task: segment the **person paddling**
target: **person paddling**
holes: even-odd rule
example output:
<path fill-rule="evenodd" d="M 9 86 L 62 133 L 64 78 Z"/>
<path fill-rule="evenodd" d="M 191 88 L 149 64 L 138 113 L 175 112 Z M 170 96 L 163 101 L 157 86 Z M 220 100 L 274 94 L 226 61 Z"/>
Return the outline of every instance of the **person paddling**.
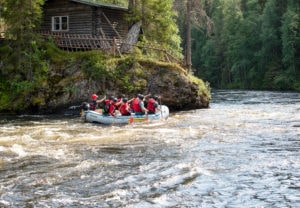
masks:
<path fill-rule="evenodd" d="M 92 101 L 90 105 L 90 110 L 97 111 L 98 109 L 97 110 L 98 106 L 98 102 L 99 103 L 103 102 L 106 98 L 106 96 L 103 96 L 105 97 L 99 100 L 97 98 L 99 97 L 95 94 L 92 94 L 91 97 Z"/>
<path fill-rule="evenodd" d="M 123 98 L 127 98 L 126 97 L 123 93 L 122 95 L 118 96 L 116 106 L 118 111 L 119 109 L 120 111 L 120 107 L 123 102 Z"/>
<path fill-rule="evenodd" d="M 106 100 L 102 103 L 104 104 L 102 112 L 104 115 L 109 115 L 110 111 L 110 107 L 113 103 L 113 101 L 114 97 L 112 96 L 111 95 L 108 99 L 104 99 Z"/>
<path fill-rule="evenodd" d="M 113 98 L 111 103 L 109 107 L 109 115 L 113 116 L 117 116 L 116 110 L 117 108 L 116 104 L 117 102 L 117 98 Z"/>
<path fill-rule="evenodd" d="M 145 96 L 141 94 L 138 94 L 136 98 L 132 100 L 131 107 L 132 109 L 136 116 L 137 115 L 143 115 L 149 111 L 145 108 L 144 104 L 144 100 Z"/>
<path fill-rule="evenodd" d="M 147 106 L 148 114 L 155 114 L 158 109 L 159 111 L 159 106 L 158 99 L 160 99 L 160 97 L 156 95 L 153 96 L 149 98 Z"/>
<path fill-rule="evenodd" d="M 130 116 L 131 114 L 130 107 L 127 101 L 129 100 L 126 98 L 122 98 L 122 102 L 119 108 L 119 110 L 122 116 Z"/>

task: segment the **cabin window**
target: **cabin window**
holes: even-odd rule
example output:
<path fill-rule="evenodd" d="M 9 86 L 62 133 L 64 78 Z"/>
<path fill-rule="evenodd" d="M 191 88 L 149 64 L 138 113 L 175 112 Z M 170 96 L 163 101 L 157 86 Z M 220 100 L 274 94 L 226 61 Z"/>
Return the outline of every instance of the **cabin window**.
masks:
<path fill-rule="evenodd" d="M 52 31 L 67 31 L 69 28 L 69 23 L 68 18 L 69 20 L 68 16 L 54 16 L 56 17 L 52 17 Z"/>

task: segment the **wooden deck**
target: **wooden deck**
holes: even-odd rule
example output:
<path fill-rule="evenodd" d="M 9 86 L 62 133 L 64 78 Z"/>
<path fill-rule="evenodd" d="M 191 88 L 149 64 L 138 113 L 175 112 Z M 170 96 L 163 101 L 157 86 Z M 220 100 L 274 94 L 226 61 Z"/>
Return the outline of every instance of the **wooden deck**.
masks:
<path fill-rule="evenodd" d="M 44 38 L 49 39 L 53 39 L 54 42 L 59 48 L 70 51 L 78 51 L 97 50 L 101 50 L 107 53 L 113 53 L 120 48 L 120 46 L 122 42 L 121 40 L 116 38 L 114 39 L 108 39 L 93 37 L 91 35 L 85 34 L 69 34 L 65 33 L 45 32 L 40 32 L 40 33 Z"/>

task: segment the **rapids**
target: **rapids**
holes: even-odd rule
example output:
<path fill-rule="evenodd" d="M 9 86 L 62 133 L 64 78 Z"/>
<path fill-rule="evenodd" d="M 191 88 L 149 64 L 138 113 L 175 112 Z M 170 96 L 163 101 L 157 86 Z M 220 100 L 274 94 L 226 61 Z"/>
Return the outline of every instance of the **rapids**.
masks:
<path fill-rule="evenodd" d="M 140 123 L 122 126 L 107 126 L 82 122 L 79 117 L 51 116 L 34 116 L 0 117 L 0 207 L 203 207 L 300 207 L 300 93 L 252 91 L 215 91 L 212 95 L 211 108 L 171 113 L 167 121 Z"/>

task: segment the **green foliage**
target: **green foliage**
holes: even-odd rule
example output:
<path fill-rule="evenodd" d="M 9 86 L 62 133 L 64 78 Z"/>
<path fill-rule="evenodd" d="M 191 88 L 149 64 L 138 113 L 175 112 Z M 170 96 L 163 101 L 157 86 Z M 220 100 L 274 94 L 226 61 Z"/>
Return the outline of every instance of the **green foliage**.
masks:
<path fill-rule="evenodd" d="M 146 84 L 146 82 L 143 77 L 144 72 L 142 72 L 143 69 L 136 64 L 136 60 L 139 56 L 130 55 L 119 58 L 112 58 L 108 56 L 97 51 L 92 51 L 88 52 L 81 52 L 76 55 L 76 60 L 77 64 L 87 77 L 92 79 L 97 80 L 109 88 L 117 88 L 125 92 L 129 93 L 136 92 L 144 88 Z"/>
<path fill-rule="evenodd" d="M 123 6 L 127 7 L 128 5 L 128 0 L 88 0 L 90 1 L 103 3 L 107 3 L 116 5 Z"/>
<path fill-rule="evenodd" d="M 282 36 L 282 52 L 283 50 L 282 60 L 283 66 L 284 64 L 285 72 L 275 80 L 280 83 L 284 82 L 286 86 L 289 86 L 289 83 L 294 83 L 294 88 L 299 89 L 300 81 L 300 60 L 299 62 L 300 53 L 300 4 L 295 1 L 290 0 L 286 11 L 283 16 L 282 24 L 281 28 Z"/>
<path fill-rule="evenodd" d="M 17 60 L 18 56 L 14 53 L 13 49 L 10 45 L 6 45 L 0 49 L 0 53 L 3 58 L 2 60 L 3 62 L 1 68 L 1 76 L 10 81 L 6 83 L 6 90 L 9 96 L 9 101 L 14 101 L 15 106 L 11 106 L 13 111 L 13 108 L 25 108 L 29 103 L 19 98 L 29 99 L 36 89 L 40 88 L 47 78 L 48 72 L 48 66 L 46 61 L 44 61 L 45 51 L 40 49 L 34 40 L 27 43 L 31 46 L 31 51 L 22 50 L 22 60 Z M 15 65 L 16 63 L 20 64 L 20 68 Z M 7 98 L 4 100 L 8 101 Z"/>
<path fill-rule="evenodd" d="M 69 52 L 65 51 L 62 50 L 57 47 L 51 39 L 50 41 L 44 42 L 45 43 L 41 46 L 44 48 L 45 54 L 45 58 L 51 62 L 54 63 L 58 65 L 67 61 L 68 60 L 73 60 L 73 57 Z"/>
<path fill-rule="evenodd" d="M 110 76 L 112 74 L 111 73 L 105 62 L 105 55 L 101 53 L 98 51 L 88 51 L 90 52 L 85 52 L 79 53 L 80 62 L 84 63 L 80 66 L 82 66 L 81 70 L 89 77 L 92 77 L 96 79 L 105 78 Z"/>
<path fill-rule="evenodd" d="M 146 87 L 147 82 L 145 79 L 145 74 L 143 69 L 139 63 L 138 62 L 138 57 L 137 57 L 132 54 L 131 55 L 125 56 L 124 57 L 110 60 L 106 63 L 110 66 L 113 66 L 114 68 L 112 75 L 114 80 L 117 80 L 116 84 L 117 84 L 119 89 L 124 92 L 126 92 L 130 94 L 134 94 L 139 91 L 140 91 Z"/>
<path fill-rule="evenodd" d="M 1 46 L 0 51 L 2 64 L 1 65 L 1 76 L 10 81 L 6 83 L 5 89 L 8 93 L 7 96 L 2 94 L 1 100 L 7 102 L 13 102 L 11 109 L 19 109 L 26 108 L 29 104 L 28 99 L 30 99 L 36 88 L 41 87 L 48 74 L 48 68 L 47 61 L 45 61 L 45 52 L 41 47 L 42 39 L 33 31 L 38 28 L 42 15 L 42 11 L 41 7 L 45 1 L 41 0 L 28 0 L 24 1 L 18 0 L 1 0 L 1 15 L 7 27 L 6 33 L 5 34 L 6 40 L 3 46 Z"/>
<path fill-rule="evenodd" d="M 268 68 L 273 66 L 273 62 L 280 57 L 281 53 L 281 47 L 279 29 L 280 31 L 280 16 L 277 11 L 278 9 L 276 6 L 276 0 L 271 0 L 266 3 L 266 6 L 264 11 L 262 15 L 262 23 L 261 34 L 260 38 L 262 41 L 262 45 L 260 53 L 260 66 L 262 66 L 267 70 L 269 69 Z"/>
<path fill-rule="evenodd" d="M 207 11 L 211 13 L 211 15 L 214 25 L 212 36 L 206 36 L 203 30 L 194 28 L 192 33 L 193 43 L 193 65 L 196 69 L 196 75 L 203 77 L 211 83 L 213 87 L 226 88 L 261 89 L 276 90 L 299 90 L 300 74 L 299 76 L 300 60 L 300 34 L 300 2 L 295 0 L 270 0 L 266 1 L 248 0 L 216 0 L 211 5 L 212 9 Z"/>
<path fill-rule="evenodd" d="M 211 96 L 211 91 L 210 84 L 207 82 L 205 82 L 201 79 L 190 74 L 189 73 L 189 77 L 192 82 L 196 83 L 199 87 L 198 95 L 203 95 L 207 96 L 208 100 L 209 99 L 211 98 L 210 94 Z"/>
<path fill-rule="evenodd" d="M 38 28 L 42 15 L 42 6 L 44 2 L 43 0 L 28 0 L 24 1 L 18 0 L 6 0 L 1 2 L 2 13 L 2 17 L 4 21 L 7 26 L 6 37 L 11 40 L 9 46 L 14 53 L 7 56 L 11 56 L 11 62 L 14 66 L 15 70 L 24 74 L 28 78 L 32 78 L 31 75 L 32 71 L 31 60 L 36 55 L 33 53 L 37 52 L 36 44 L 40 41 L 34 31 L 34 30 Z"/>
<path fill-rule="evenodd" d="M 178 54 L 182 51 L 180 46 L 181 40 L 178 28 L 176 24 L 176 13 L 173 9 L 173 0 L 163 0 L 165 1 L 157 0 L 135 0 L 135 6 L 132 13 L 127 19 L 134 22 L 142 20 L 143 34 L 142 41 L 155 46 L 156 45 L 162 47 L 171 51 L 175 54 Z"/>
<path fill-rule="evenodd" d="M 9 106 L 10 92 L 8 91 L 8 87 L 7 87 L 8 85 L 7 80 L 4 79 L 4 77 L 0 77 L 0 111 L 4 109 L 7 109 Z"/>

